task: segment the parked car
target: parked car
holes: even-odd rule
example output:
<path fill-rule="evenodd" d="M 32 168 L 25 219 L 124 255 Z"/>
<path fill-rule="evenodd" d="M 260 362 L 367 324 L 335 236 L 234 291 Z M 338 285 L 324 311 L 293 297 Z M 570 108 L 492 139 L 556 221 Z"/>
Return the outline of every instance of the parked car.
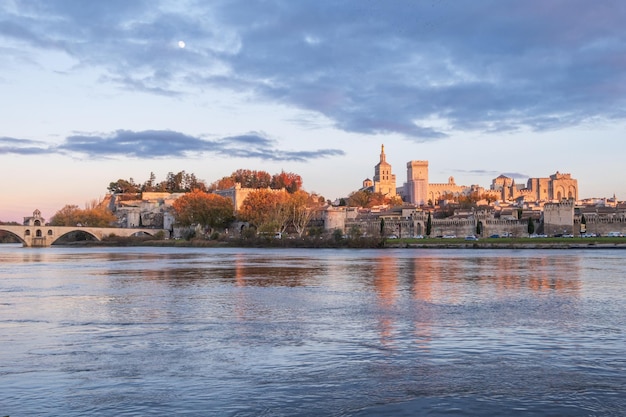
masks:
<path fill-rule="evenodd" d="M 465 237 L 465 240 L 472 241 L 477 241 L 478 239 L 479 238 L 473 235 L 469 235 Z"/>
<path fill-rule="evenodd" d="M 500 238 L 500 235 L 496 234 L 493 234 L 488 237 L 490 238 Z"/>
<path fill-rule="evenodd" d="M 609 232 L 607 235 L 607 237 L 624 237 L 624 234 L 621 232 Z"/>

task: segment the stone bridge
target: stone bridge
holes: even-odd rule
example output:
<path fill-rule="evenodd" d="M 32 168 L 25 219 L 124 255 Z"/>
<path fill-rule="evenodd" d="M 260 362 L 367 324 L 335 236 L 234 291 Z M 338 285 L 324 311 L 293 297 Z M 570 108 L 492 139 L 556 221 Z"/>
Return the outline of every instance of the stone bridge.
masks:
<path fill-rule="evenodd" d="M 52 226 L 46 225 L 39 210 L 34 210 L 33 216 L 25 217 L 23 225 L 0 225 L 0 231 L 8 232 L 20 240 L 25 247 L 46 247 L 50 246 L 66 235 L 73 232 L 82 232 L 92 236 L 99 241 L 106 237 L 113 235 L 123 237 L 147 235 L 153 236 L 159 232 L 163 232 L 165 237 L 169 237 L 169 231 L 161 229 L 129 228 L 109 228 L 74 226 Z"/>
<path fill-rule="evenodd" d="M 53 244 L 61 238 L 69 233 L 76 232 L 82 232 L 90 235 L 99 241 L 106 237 L 113 235 L 118 236 L 125 237 L 147 235 L 153 236 L 159 232 L 163 232 L 165 237 L 169 237 L 169 231 L 160 229 L 130 228 L 107 228 L 87 227 L 73 226 L 75 227 L 38 225 L 34 224 L 32 225 L 0 225 L 0 231 L 4 231 L 13 235 L 19 239 L 25 247 L 47 247 Z"/>

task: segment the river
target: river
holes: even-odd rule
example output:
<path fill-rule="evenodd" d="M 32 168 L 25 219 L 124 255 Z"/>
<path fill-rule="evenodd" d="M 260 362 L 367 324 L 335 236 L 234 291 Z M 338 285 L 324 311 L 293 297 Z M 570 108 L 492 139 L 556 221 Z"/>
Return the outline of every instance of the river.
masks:
<path fill-rule="evenodd" d="M 28 248 L 0 244 L 0 416 L 370 416 L 474 416 L 497 415 L 532 416 L 626 416 L 626 261 L 622 250 L 420 250 L 402 249 L 372 250 L 152 248 Z"/>

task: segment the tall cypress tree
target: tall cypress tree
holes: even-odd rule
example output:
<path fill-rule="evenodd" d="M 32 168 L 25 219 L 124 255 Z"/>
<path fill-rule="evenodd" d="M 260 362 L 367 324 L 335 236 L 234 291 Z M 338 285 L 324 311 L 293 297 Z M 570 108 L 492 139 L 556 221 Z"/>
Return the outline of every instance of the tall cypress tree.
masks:
<path fill-rule="evenodd" d="M 432 222 L 431 213 L 429 210 L 426 226 L 426 235 L 429 236 L 431 235 L 432 229 Z"/>
<path fill-rule="evenodd" d="M 527 230 L 529 235 L 533 234 L 535 230 L 535 226 L 532 217 L 529 217 L 528 221 L 528 225 Z"/>

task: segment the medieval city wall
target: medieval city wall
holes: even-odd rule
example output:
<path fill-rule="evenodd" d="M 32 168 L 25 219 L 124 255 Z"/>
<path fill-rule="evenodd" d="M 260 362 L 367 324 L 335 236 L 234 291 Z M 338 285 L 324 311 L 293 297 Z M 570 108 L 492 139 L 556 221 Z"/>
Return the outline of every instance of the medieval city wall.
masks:
<path fill-rule="evenodd" d="M 611 217 L 599 217 L 586 215 L 585 218 L 586 222 L 585 227 L 587 233 L 594 233 L 601 236 L 607 236 L 609 232 L 620 232 L 626 235 L 626 218 L 623 212 L 621 216 Z M 581 227 L 581 218 L 576 218 L 574 222 L 573 233 L 577 234 L 580 233 Z"/>

